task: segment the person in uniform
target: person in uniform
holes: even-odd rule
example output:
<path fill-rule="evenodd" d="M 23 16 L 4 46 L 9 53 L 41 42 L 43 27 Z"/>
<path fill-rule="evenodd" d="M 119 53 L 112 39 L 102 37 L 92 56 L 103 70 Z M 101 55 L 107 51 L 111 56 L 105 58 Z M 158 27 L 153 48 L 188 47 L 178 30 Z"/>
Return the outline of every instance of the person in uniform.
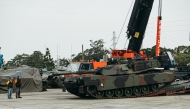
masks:
<path fill-rule="evenodd" d="M 21 86 L 21 78 L 19 74 L 17 75 L 17 79 L 15 79 L 16 91 L 16 98 L 23 98 L 20 96 Z"/>
<path fill-rule="evenodd" d="M 6 84 L 7 84 L 8 94 L 8 99 L 12 99 L 12 95 L 13 85 L 13 77 L 11 76 L 9 76 L 9 79 Z"/>

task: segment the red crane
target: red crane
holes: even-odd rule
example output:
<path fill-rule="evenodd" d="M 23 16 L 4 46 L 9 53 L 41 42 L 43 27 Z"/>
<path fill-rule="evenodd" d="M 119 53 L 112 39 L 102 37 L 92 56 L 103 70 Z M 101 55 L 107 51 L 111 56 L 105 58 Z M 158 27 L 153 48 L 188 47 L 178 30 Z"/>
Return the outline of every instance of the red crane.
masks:
<path fill-rule="evenodd" d="M 157 23 L 157 31 L 156 44 L 156 56 L 159 56 L 160 52 L 160 42 L 161 28 L 161 22 L 162 18 L 161 14 L 162 6 L 162 0 L 159 0 L 158 14 Z"/>

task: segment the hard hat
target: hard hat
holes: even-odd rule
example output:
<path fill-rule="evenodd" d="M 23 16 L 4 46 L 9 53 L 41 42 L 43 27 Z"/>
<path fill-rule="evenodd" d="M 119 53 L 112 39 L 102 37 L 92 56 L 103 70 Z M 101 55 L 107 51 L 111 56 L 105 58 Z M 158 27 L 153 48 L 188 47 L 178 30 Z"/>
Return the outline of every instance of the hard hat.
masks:
<path fill-rule="evenodd" d="M 18 74 L 17 76 L 19 79 L 20 75 L 20 74 Z"/>
<path fill-rule="evenodd" d="M 12 76 L 9 76 L 9 78 L 12 78 Z"/>

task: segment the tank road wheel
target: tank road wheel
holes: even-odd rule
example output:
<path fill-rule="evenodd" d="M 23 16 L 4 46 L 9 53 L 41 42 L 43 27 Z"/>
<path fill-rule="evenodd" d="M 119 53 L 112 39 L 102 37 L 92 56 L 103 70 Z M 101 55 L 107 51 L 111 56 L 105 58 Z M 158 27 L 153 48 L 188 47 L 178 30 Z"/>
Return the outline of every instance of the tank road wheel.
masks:
<path fill-rule="evenodd" d="M 105 91 L 106 96 L 109 97 L 113 97 L 114 93 L 114 91 L 112 90 L 109 90 Z"/>
<path fill-rule="evenodd" d="M 149 87 L 147 86 L 142 86 L 142 92 L 145 94 L 149 91 Z"/>
<path fill-rule="evenodd" d="M 98 91 L 95 93 L 96 97 L 101 98 L 103 97 L 104 93 L 104 91 Z"/>
<path fill-rule="evenodd" d="M 140 95 L 141 91 L 141 88 L 139 87 L 134 87 L 133 92 L 136 96 Z"/>
<path fill-rule="evenodd" d="M 152 83 L 151 88 L 153 91 L 157 91 L 158 89 L 158 84 L 153 84 Z"/>
<path fill-rule="evenodd" d="M 123 94 L 123 90 L 121 89 L 117 89 L 115 90 L 115 94 L 117 97 L 121 97 Z"/>
<path fill-rule="evenodd" d="M 96 92 L 97 90 L 96 86 L 90 86 L 88 87 L 87 87 L 89 92 L 92 93 Z"/>
<path fill-rule="evenodd" d="M 126 88 L 124 91 L 124 95 L 128 97 L 132 96 L 132 89 L 130 88 Z"/>

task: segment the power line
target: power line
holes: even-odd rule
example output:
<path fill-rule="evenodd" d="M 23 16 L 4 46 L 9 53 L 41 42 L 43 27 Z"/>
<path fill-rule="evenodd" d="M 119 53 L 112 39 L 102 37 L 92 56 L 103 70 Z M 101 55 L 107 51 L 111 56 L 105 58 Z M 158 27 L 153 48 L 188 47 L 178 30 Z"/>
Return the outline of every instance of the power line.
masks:
<path fill-rule="evenodd" d="M 164 31 L 160 34 L 164 34 L 170 37 L 166 37 L 167 38 L 170 40 L 172 39 L 170 38 L 174 36 L 167 35 L 169 34 L 164 33 Z M 153 31 L 147 31 L 149 32 L 145 32 L 148 33 L 153 33 Z M 179 40 L 180 40 L 180 39 L 179 38 Z M 164 37 L 164 38 L 165 38 L 165 37 Z"/>
<path fill-rule="evenodd" d="M 174 37 L 173 36 L 166 34 L 165 31 L 161 31 L 163 32 L 160 34 L 164 34 L 170 37 L 163 37 L 167 39 L 168 38 L 169 40 L 175 39 L 174 38 L 171 39 L 171 37 Z M 154 31 L 148 31 L 145 33 L 151 33 L 156 32 Z M 175 38 L 178 40 L 177 42 L 176 40 L 177 44 L 179 40 L 183 41 L 180 39 Z M 151 29 L 153 29 L 152 27 Z M 150 29 L 150 28 L 149 27 L 149 29 Z M 188 29 L 188 31 L 189 31 L 189 30 Z M 154 34 L 155 34 L 156 33 L 154 33 Z M 179 36 L 179 38 L 180 38 L 180 37 Z"/>
<path fill-rule="evenodd" d="M 164 32 L 171 32 L 176 31 L 174 32 L 186 31 L 190 31 L 190 30 L 165 30 L 167 31 L 163 30 L 161 31 Z M 149 29 L 153 29 L 155 28 L 153 27 L 146 27 Z M 153 31 L 148 31 L 151 32 Z M 190 25 L 189 23 L 188 25 Z M 164 27 L 163 25 L 162 27 Z M 156 30 L 154 30 L 154 31 L 155 31 Z"/>
<path fill-rule="evenodd" d="M 173 14 L 165 14 L 168 15 L 164 17 L 169 17 L 179 15 L 187 15 L 187 13 L 189 14 L 189 12 L 184 12 L 185 13 L 179 13 L 175 14 L 177 13 Z"/>
<path fill-rule="evenodd" d="M 181 26 L 189 26 L 190 24 L 186 24 L 182 25 L 173 25 L 161 26 L 164 27 L 173 27 L 176 26 L 174 27 Z M 146 28 L 156 28 L 154 27 L 149 27 L 149 26 Z"/>
<path fill-rule="evenodd" d="M 126 17 L 125 19 L 121 30 L 116 43 L 117 44 L 122 31 L 125 24 L 127 18 L 130 10 L 132 6 L 134 0 L 131 2 L 131 4 Z"/>
<path fill-rule="evenodd" d="M 163 42 L 168 42 L 165 44 L 170 45 L 177 46 L 172 43 L 167 43 L 169 42 L 161 39 Z M 145 35 L 148 36 L 153 39 L 154 39 L 156 38 L 149 36 L 151 35 Z M 156 45 L 155 43 L 154 45 Z M 163 43 L 162 42 L 162 44 L 163 44 Z"/>
<path fill-rule="evenodd" d="M 182 20 L 177 20 L 164 22 L 165 23 L 171 22 L 184 21 L 190 20 L 190 19 L 180 19 Z"/>
<path fill-rule="evenodd" d="M 180 26 L 189 26 L 190 24 L 186 24 L 184 25 L 177 25 L 165 26 L 161 26 L 164 27 L 172 27 L 177 26 L 175 27 Z"/>
<path fill-rule="evenodd" d="M 181 21 L 185 21 L 190 20 L 190 19 L 179 19 L 181 20 L 176 20 L 170 21 L 172 20 L 166 21 L 168 20 L 163 20 L 164 23 L 176 22 Z M 151 22 L 147 24 L 154 24 L 152 23 L 157 24 L 155 22 Z"/>
<path fill-rule="evenodd" d="M 172 30 L 170 31 L 162 31 L 165 32 L 171 32 L 176 31 L 174 32 L 178 31 L 176 32 L 183 31 L 190 31 L 190 30 Z"/>
<path fill-rule="evenodd" d="M 181 40 L 181 38 L 179 36 L 180 39 L 174 38 L 178 41 L 175 42 L 179 42 L 179 40 L 183 42 L 185 42 Z M 166 36 L 172 37 L 172 36 L 165 33 L 161 33 L 166 35 L 168 35 Z M 170 40 L 172 39 L 170 38 L 166 37 Z"/>
<path fill-rule="evenodd" d="M 184 41 L 175 38 L 177 40 L 174 40 L 174 38 L 171 38 L 172 36 L 168 35 L 169 34 L 161 33 L 161 34 L 164 34 L 167 35 L 168 37 L 163 37 L 161 38 L 162 41 L 167 43 L 168 45 L 173 45 L 176 46 L 176 45 L 174 45 L 173 43 L 170 43 L 171 42 L 179 43 L 179 41 L 184 42 Z M 153 32 L 152 33 L 151 32 L 148 32 L 149 35 L 150 33 L 152 34 L 154 34 Z M 163 40 L 163 38 L 165 39 L 168 39 L 167 41 L 166 40 Z M 151 37 L 151 38 L 154 38 L 154 37 Z M 168 40 L 170 40 L 169 42 Z M 147 36 L 147 35 L 146 35 Z M 171 41 L 172 40 L 172 41 Z"/>

